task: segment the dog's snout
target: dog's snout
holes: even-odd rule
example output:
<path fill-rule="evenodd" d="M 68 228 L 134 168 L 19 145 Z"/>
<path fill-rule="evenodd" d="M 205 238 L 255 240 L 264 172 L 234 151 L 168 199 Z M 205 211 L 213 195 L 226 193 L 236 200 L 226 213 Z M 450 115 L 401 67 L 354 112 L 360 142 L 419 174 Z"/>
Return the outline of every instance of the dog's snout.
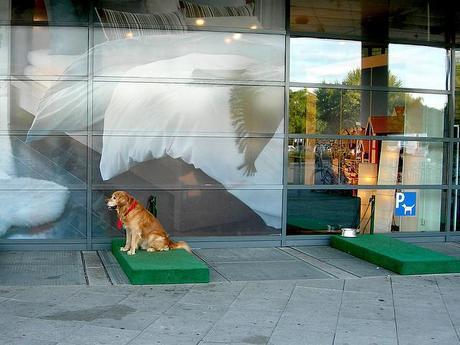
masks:
<path fill-rule="evenodd" d="M 107 198 L 105 198 L 105 200 L 106 204 L 109 209 L 115 209 L 117 208 L 117 204 L 115 199 L 113 195 L 111 197 Z"/>

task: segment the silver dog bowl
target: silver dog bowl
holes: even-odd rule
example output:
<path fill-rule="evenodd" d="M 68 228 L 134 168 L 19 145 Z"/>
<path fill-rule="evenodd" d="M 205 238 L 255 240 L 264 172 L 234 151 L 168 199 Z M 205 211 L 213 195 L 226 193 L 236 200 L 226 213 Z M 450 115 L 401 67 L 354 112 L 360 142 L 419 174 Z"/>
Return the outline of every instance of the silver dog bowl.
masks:
<path fill-rule="evenodd" d="M 358 230 L 354 228 L 342 228 L 341 231 L 342 231 L 341 236 L 346 237 L 356 237 Z"/>

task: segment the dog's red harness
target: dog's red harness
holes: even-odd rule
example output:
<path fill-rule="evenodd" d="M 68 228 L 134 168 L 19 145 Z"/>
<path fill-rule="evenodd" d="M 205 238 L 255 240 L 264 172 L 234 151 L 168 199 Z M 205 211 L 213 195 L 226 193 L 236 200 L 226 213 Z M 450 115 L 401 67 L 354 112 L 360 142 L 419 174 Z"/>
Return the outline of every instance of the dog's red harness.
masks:
<path fill-rule="evenodd" d="M 137 205 L 137 201 L 135 200 L 134 200 L 124 215 L 125 218 Z M 118 230 L 121 230 L 123 226 L 123 223 L 121 219 L 119 218 L 117 222 L 117 226 Z"/>

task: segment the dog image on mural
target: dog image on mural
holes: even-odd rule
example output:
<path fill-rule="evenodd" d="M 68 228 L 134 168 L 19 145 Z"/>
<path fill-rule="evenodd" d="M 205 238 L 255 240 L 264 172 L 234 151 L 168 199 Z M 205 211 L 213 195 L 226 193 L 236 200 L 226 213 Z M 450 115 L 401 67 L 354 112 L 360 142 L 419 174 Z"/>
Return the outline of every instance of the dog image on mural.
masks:
<path fill-rule="evenodd" d="M 126 231 L 126 242 L 125 246 L 120 248 L 121 251 L 127 252 L 128 255 L 134 255 L 136 251 L 139 247 L 149 252 L 160 251 L 166 251 L 172 249 L 177 249 L 181 248 L 191 252 L 189 245 L 185 242 L 181 241 L 176 243 L 171 240 L 163 227 L 157 218 L 143 207 L 136 199 L 126 192 L 122 191 L 115 191 L 107 201 L 107 208 L 116 210 L 118 217 L 118 229 L 124 227 Z"/>

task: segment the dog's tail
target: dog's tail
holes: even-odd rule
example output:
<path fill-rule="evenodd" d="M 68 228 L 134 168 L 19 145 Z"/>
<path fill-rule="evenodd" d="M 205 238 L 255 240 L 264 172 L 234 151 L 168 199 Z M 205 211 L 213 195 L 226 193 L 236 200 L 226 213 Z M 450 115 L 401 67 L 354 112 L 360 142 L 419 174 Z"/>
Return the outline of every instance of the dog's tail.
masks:
<path fill-rule="evenodd" d="M 184 249 L 188 252 L 191 253 L 192 251 L 190 247 L 185 241 L 181 241 L 177 242 L 170 241 L 169 248 L 172 249 Z"/>

